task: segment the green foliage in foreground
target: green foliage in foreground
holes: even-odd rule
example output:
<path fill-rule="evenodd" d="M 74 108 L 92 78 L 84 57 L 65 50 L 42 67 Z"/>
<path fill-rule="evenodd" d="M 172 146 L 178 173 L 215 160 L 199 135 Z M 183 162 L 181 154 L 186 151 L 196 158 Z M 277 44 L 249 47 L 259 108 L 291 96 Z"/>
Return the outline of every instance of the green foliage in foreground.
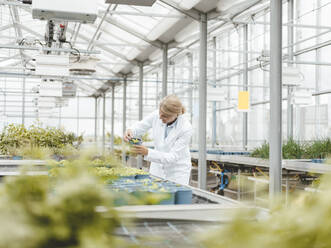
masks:
<path fill-rule="evenodd" d="M 284 159 L 302 159 L 325 158 L 331 155 L 331 138 L 326 138 L 328 139 L 318 140 L 307 143 L 298 143 L 292 139 L 288 140 L 284 145 L 283 143 L 282 151 Z M 269 143 L 265 143 L 260 147 L 256 148 L 251 154 L 252 157 L 267 159 L 269 158 Z"/>
<path fill-rule="evenodd" d="M 269 217 L 259 221 L 247 221 L 247 217 L 258 219 L 257 212 L 253 210 L 249 211 L 240 210 L 235 221 L 215 230 L 211 231 L 207 234 L 203 235 L 200 240 L 206 248 L 224 247 L 228 248 L 324 248 L 331 247 L 331 238 L 330 234 L 331 226 L 331 200 L 330 196 L 331 192 L 330 177 L 326 177 L 322 182 L 321 187 L 322 193 L 315 193 L 303 194 L 294 202 L 288 207 L 274 209 Z"/>
<path fill-rule="evenodd" d="M 0 216 L 2 224 L 0 226 L 0 247 L 13 248 L 59 248 L 57 247 L 83 248 L 126 247 L 121 246 L 122 242 L 115 238 L 112 234 L 116 227 L 120 226 L 120 219 L 117 212 L 112 207 L 113 197 L 98 183 L 97 179 L 88 174 L 86 169 L 72 166 L 63 169 L 58 177 L 38 176 L 23 176 L 7 178 L 0 188 Z M 103 211 L 96 211 L 99 206 L 103 206 Z"/>

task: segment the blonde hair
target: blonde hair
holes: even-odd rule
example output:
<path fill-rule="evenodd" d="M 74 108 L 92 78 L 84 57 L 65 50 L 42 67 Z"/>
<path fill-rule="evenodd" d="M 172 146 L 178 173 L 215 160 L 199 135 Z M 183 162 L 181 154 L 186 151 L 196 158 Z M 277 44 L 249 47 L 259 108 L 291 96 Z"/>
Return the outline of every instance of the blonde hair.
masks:
<path fill-rule="evenodd" d="M 179 98 L 175 95 L 169 95 L 165 97 L 164 97 L 160 103 L 160 110 L 165 114 L 170 116 L 175 115 L 181 115 L 185 113 L 185 108 Z"/>

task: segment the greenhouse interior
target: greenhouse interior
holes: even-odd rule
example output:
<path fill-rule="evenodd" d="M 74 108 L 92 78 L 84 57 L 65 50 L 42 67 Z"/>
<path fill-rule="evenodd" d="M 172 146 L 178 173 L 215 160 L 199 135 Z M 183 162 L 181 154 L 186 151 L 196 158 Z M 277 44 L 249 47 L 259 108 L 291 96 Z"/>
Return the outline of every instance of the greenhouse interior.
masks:
<path fill-rule="evenodd" d="M 331 96 L 331 57 L 331 0 L 36 0 L 0 0 L 0 133 L 0 218 L 0 248 L 39 248 L 174 247 L 293 248 L 331 247 Z"/>

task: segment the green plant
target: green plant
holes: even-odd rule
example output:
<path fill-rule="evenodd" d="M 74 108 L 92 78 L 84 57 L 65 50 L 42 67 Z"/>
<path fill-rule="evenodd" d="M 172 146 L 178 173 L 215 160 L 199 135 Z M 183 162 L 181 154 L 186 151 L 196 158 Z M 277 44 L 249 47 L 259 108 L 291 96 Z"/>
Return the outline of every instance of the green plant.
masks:
<path fill-rule="evenodd" d="M 251 156 L 252 157 L 267 159 L 269 158 L 269 144 L 265 142 L 261 147 L 259 147 L 252 151 Z"/>
<path fill-rule="evenodd" d="M 329 155 L 331 155 L 331 139 L 329 138 L 322 140 L 317 140 L 310 143 L 301 144 L 297 142 L 290 138 L 282 147 L 282 153 L 284 159 L 299 159 L 306 158 L 304 159 L 321 158 L 325 158 Z M 264 158 L 265 159 L 269 158 L 269 143 L 265 143 L 260 147 L 256 148 L 251 154 L 252 157 Z"/>
<path fill-rule="evenodd" d="M 74 142 L 77 147 L 82 141 L 82 136 L 77 137 L 72 133 L 66 133 L 64 130 L 51 127 L 42 128 L 40 124 L 30 126 L 29 128 L 24 127 L 24 125 L 17 125 L 11 124 L 6 126 L 0 135 L 0 153 L 8 155 L 15 155 L 16 149 L 20 149 L 28 147 L 50 148 L 54 154 L 63 153 L 71 149 L 69 146 L 73 147 Z"/>
<path fill-rule="evenodd" d="M 24 158 L 33 159 L 38 159 L 43 160 L 50 159 L 52 154 L 52 152 L 50 148 L 46 147 L 39 147 L 32 145 L 27 145 L 25 146 L 20 148 L 19 151 L 19 155 L 23 156 Z"/>
<path fill-rule="evenodd" d="M 120 225 L 120 219 L 117 212 L 112 207 L 113 197 L 109 192 L 105 191 L 95 178 L 88 174 L 84 168 L 73 166 L 63 169 L 56 178 L 50 178 L 46 176 L 21 176 L 13 178 L 6 178 L 5 183 L 0 186 L 0 215 L 2 222 L 0 226 L 0 247 L 17 248 L 52 248 L 65 247 L 69 248 L 108 247 L 120 247 L 121 243 L 112 235 L 113 231 Z M 96 211 L 98 206 L 104 206 L 103 211 Z"/>
<path fill-rule="evenodd" d="M 323 178 L 320 188 L 321 192 L 312 194 L 303 193 L 293 202 L 287 207 L 276 206 L 265 219 L 260 217 L 258 210 L 240 210 L 231 222 L 202 235 L 199 240 L 202 244 L 202 247 L 211 248 L 217 247 L 246 248 L 294 248 L 331 247 L 330 231 L 331 229 L 331 199 L 329 196 L 331 192 L 330 177 Z"/>
<path fill-rule="evenodd" d="M 313 141 L 312 143 L 307 143 L 304 148 L 304 158 L 309 158 L 307 159 L 314 158 L 321 158 L 321 159 L 325 158 L 329 155 L 331 155 L 331 139 L 329 138 L 325 138 L 327 139 Z"/>
<path fill-rule="evenodd" d="M 304 151 L 302 147 L 303 146 L 296 142 L 291 138 L 284 144 L 283 145 L 282 150 L 282 154 L 284 159 L 301 159 L 303 155 Z"/>

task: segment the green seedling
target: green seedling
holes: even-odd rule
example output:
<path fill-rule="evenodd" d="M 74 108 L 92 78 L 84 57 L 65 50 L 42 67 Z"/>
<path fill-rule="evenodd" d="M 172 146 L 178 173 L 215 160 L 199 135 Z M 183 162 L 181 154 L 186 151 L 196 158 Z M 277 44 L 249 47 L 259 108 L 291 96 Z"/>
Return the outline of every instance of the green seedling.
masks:
<path fill-rule="evenodd" d="M 142 140 L 139 138 L 133 138 L 129 140 L 129 143 L 133 145 L 141 145 L 142 144 Z"/>

